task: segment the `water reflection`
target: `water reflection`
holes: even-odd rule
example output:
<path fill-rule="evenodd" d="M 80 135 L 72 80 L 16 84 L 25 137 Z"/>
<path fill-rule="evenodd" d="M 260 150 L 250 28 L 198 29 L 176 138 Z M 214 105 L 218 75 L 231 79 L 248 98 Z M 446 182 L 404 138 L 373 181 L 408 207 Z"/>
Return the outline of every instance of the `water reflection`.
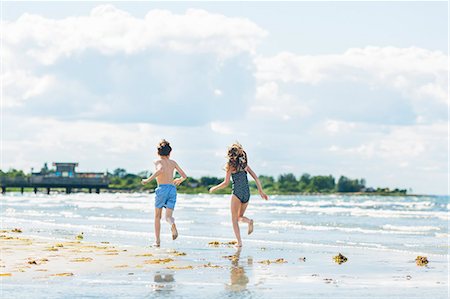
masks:
<path fill-rule="evenodd" d="M 247 284 L 249 283 L 249 279 L 247 275 L 246 274 L 244 267 L 239 264 L 241 251 L 241 248 L 238 248 L 236 252 L 231 260 L 230 279 L 230 284 L 226 284 L 226 289 L 233 292 L 241 292 L 247 289 Z M 249 266 L 251 264 L 251 260 L 249 257 L 248 262 Z"/>
<path fill-rule="evenodd" d="M 174 281 L 175 283 L 174 274 L 171 272 L 167 272 L 165 273 L 160 271 L 156 271 L 154 275 L 154 280 L 153 278 L 154 283 L 150 284 L 153 291 L 164 292 L 170 292 L 174 290 L 175 286 Z"/>

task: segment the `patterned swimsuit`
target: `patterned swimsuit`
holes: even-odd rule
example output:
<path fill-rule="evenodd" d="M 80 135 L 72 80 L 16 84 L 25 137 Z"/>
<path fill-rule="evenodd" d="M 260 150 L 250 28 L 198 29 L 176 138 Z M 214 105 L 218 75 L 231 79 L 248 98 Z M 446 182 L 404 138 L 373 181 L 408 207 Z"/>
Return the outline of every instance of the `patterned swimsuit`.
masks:
<path fill-rule="evenodd" d="M 247 172 L 245 171 L 238 171 L 240 172 L 232 173 L 232 194 L 236 196 L 242 203 L 247 203 L 249 200 L 250 196 L 249 183 L 248 185 Z"/>

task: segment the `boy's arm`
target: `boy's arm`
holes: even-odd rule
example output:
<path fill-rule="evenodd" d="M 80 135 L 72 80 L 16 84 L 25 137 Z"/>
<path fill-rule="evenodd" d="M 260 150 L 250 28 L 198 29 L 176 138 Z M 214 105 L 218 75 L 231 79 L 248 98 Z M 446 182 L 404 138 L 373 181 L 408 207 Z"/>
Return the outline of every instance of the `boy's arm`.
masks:
<path fill-rule="evenodd" d="M 155 171 L 151 176 L 146 179 L 142 179 L 141 182 L 144 185 L 148 183 L 154 179 L 159 175 L 160 175 L 162 171 L 162 167 L 161 163 L 157 162 L 155 164 Z"/>
<path fill-rule="evenodd" d="M 229 168 L 226 173 L 225 178 L 223 182 L 217 185 L 210 188 L 209 191 L 211 193 L 224 188 L 228 186 L 230 181 L 231 171 Z"/>
<path fill-rule="evenodd" d="M 268 200 L 268 196 L 264 193 L 263 189 L 258 177 L 252 169 L 247 165 L 246 169 L 245 170 L 252 176 L 255 181 L 256 185 L 260 195 L 263 199 Z"/>
<path fill-rule="evenodd" d="M 180 185 L 183 181 L 187 179 L 187 177 L 185 173 L 177 163 L 175 161 L 175 168 L 179 174 L 180 174 L 181 178 L 174 179 L 174 184 L 176 185 Z"/>

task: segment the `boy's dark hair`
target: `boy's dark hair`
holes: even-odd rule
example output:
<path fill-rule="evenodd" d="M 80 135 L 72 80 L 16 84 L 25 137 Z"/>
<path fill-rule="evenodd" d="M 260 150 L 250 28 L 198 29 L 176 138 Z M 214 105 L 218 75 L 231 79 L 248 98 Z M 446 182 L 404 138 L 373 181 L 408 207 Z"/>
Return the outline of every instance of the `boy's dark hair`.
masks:
<path fill-rule="evenodd" d="M 158 149 L 158 155 L 162 156 L 166 156 L 170 155 L 172 149 L 169 142 L 164 139 L 158 144 L 157 151 Z"/>

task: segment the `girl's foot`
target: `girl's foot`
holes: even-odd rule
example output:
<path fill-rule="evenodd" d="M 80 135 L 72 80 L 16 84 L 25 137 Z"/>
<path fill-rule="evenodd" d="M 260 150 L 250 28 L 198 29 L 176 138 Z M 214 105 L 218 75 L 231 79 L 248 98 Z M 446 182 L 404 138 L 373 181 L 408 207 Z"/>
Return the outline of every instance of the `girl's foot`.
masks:
<path fill-rule="evenodd" d="M 253 231 L 253 221 L 252 219 L 248 225 L 248 235 L 250 235 Z"/>
<path fill-rule="evenodd" d="M 240 242 L 237 243 L 233 246 L 236 248 L 241 248 L 242 247 L 242 243 Z"/>
<path fill-rule="evenodd" d="M 175 240 L 178 236 L 178 234 L 175 223 L 173 223 L 171 228 L 172 232 L 172 239 Z"/>
<path fill-rule="evenodd" d="M 160 243 L 161 242 L 157 241 L 151 246 L 158 248 L 160 247 Z"/>

